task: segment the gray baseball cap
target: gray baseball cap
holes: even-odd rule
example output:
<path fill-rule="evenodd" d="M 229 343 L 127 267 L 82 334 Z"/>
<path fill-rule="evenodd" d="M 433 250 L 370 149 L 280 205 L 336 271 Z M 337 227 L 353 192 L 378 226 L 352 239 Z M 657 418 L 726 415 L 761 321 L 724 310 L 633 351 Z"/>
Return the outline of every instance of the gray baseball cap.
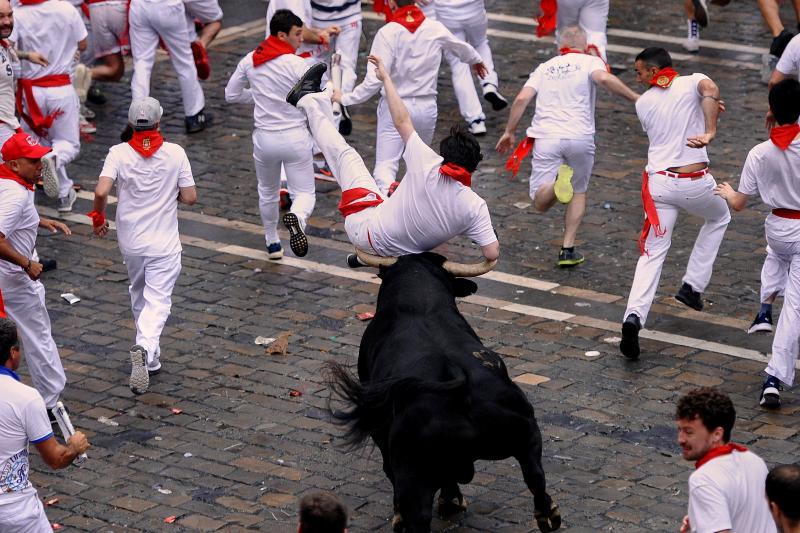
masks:
<path fill-rule="evenodd" d="M 132 101 L 129 109 L 128 120 L 129 124 L 136 130 L 143 130 L 152 129 L 155 124 L 159 122 L 163 114 L 163 110 L 158 100 L 151 97 L 143 97 Z"/>

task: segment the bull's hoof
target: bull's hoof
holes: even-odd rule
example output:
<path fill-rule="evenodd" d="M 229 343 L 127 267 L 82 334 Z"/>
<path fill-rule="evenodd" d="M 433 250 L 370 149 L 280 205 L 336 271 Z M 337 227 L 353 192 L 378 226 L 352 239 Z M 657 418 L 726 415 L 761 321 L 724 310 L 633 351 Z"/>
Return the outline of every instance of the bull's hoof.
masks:
<path fill-rule="evenodd" d="M 538 527 L 542 533 L 549 533 L 558 530 L 561 524 L 561 517 L 558 506 L 553 503 L 549 511 L 550 512 L 535 511 L 534 516 Z"/>
<path fill-rule="evenodd" d="M 438 498 L 437 507 L 437 511 L 441 517 L 446 517 L 461 513 L 467 510 L 467 499 L 463 496 L 453 498 L 448 500 L 441 497 Z"/>
<path fill-rule="evenodd" d="M 396 532 L 402 532 L 405 528 L 402 517 L 398 511 L 393 517 L 391 522 L 392 530 Z"/>

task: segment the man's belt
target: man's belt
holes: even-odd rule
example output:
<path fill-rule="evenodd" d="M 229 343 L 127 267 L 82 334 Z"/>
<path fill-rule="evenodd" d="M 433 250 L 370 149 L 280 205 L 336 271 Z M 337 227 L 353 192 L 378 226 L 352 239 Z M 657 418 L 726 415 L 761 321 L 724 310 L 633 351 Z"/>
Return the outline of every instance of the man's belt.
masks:
<path fill-rule="evenodd" d="M 33 79 L 19 79 L 17 88 L 16 103 L 17 111 L 19 114 L 37 135 L 41 137 L 45 136 L 46 130 L 50 128 L 55 120 L 62 112 L 61 110 L 56 110 L 44 117 L 40 108 L 33 95 L 33 87 L 58 87 L 71 85 L 70 75 L 66 74 L 55 74 Z M 22 105 L 24 100 L 26 106 Z M 24 111 L 27 106 L 27 113 Z"/>
<path fill-rule="evenodd" d="M 339 6 L 329 6 L 320 4 L 312 0 L 310 3 L 312 9 L 322 12 L 329 13 L 334 13 L 338 12 L 343 11 L 348 8 L 360 3 L 362 0 L 351 0 L 346 2 Z"/>
<path fill-rule="evenodd" d="M 796 210 L 784 208 L 777 208 L 772 210 L 772 214 L 781 218 L 790 219 L 800 220 L 800 210 Z"/>
<path fill-rule="evenodd" d="M 704 176 L 709 173 L 708 167 L 698 171 L 685 173 L 678 173 L 665 170 L 654 172 L 657 174 L 664 175 L 671 178 L 697 179 Z"/>

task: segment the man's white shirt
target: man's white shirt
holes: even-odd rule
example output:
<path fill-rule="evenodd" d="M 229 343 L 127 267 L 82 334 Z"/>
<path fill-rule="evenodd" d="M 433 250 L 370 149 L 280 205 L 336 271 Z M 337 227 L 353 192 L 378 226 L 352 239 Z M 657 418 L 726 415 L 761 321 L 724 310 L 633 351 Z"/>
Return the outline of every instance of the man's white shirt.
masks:
<path fill-rule="evenodd" d="M 698 86 L 701 81 L 709 78 L 702 74 L 696 73 L 691 75 L 675 77 L 669 88 L 652 87 L 639 97 L 635 105 L 638 116 L 644 130 L 648 134 L 649 142 L 647 172 L 652 173 L 670 168 L 709 161 L 706 148 L 691 148 L 686 145 L 688 137 L 705 134 L 705 120 L 701 105 L 701 96 L 698 91 Z"/>
<path fill-rule="evenodd" d="M 300 18 L 305 26 L 311 27 L 313 18 L 311 4 L 310 0 L 271 0 L 267 6 L 266 21 L 267 24 L 266 33 L 268 37 L 270 32 L 269 25 L 271 20 L 277 10 L 282 9 L 287 9 Z"/>
<path fill-rule="evenodd" d="M 15 53 L 11 47 L 4 47 L 0 46 L 0 121 L 6 124 L 13 129 L 18 129 L 20 125 L 15 113 L 15 76 L 19 74 L 20 65 Z"/>
<path fill-rule="evenodd" d="M 314 21 L 324 22 L 327 25 L 338 23 L 347 20 L 361 18 L 361 0 L 310 0 L 310 4 L 312 11 Z"/>
<path fill-rule="evenodd" d="M 144 158 L 127 143 L 118 144 L 110 148 L 100 175 L 114 180 L 117 185 L 118 200 L 116 214 L 116 223 L 119 247 L 123 256 L 163 257 L 182 251 L 178 232 L 177 199 L 180 187 L 190 187 L 195 185 L 189 161 L 183 148 L 177 144 L 164 142 L 160 149 L 150 157 Z"/>
<path fill-rule="evenodd" d="M 438 21 L 426 18 L 413 33 L 399 23 L 391 22 L 383 26 L 375 35 L 370 54 L 380 57 L 383 61 L 385 70 L 390 74 L 400 96 L 404 98 L 433 96 L 437 94 L 438 73 L 443 50 L 449 51 L 465 63 L 474 64 L 482 62 L 482 58 L 472 46 L 458 39 Z M 383 83 L 376 77 L 374 65 L 369 64 L 365 78 L 352 92 L 343 94 L 342 104 L 346 106 L 363 103 L 379 91 L 383 92 Z"/>
<path fill-rule="evenodd" d="M 407 172 L 402 182 L 390 199 L 376 207 L 381 212 L 372 219 L 369 229 L 372 246 L 381 256 L 394 256 L 428 251 L 458 235 L 464 235 L 482 247 L 498 240 L 493 229 L 486 202 L 470 188 L 439 172 L 443 159 L 420 139 L 416 131 L 407 141 L 404 154 Z"/>
<path fill-rule="evenodd" d="M 792 76 L 796 77 L 800 76 L 800 35 L 796 35 L 788 44 L 780 58 L 775 69 L 787 76 Z"/>
<path fill-rule="evenodd" d="M 536 92 L 536 104 L 531 126 L 527 131 L 527 136 L 534 138 L 580 139 L 595 134 L 595 113 L 596 87 L 591 77 L 592 73 L 599 70 L 606 72 L 605 63 L 597 57 L 581 53 L 567 53 L 553 58 L 539 65 L 530 76 L 524 87 L 533 88 Z"/>
<path fill-rule="evenodd" d="M 32 258 L 35 254 L 36 239 L 40 218 L 34 204 L 34 192 L 11 180 L 0 179 L 0 231 L 13 249 L 25 257 Z M 25 275 L 20 266 L 4 260 L 0 260 L 0 275 Z"/>

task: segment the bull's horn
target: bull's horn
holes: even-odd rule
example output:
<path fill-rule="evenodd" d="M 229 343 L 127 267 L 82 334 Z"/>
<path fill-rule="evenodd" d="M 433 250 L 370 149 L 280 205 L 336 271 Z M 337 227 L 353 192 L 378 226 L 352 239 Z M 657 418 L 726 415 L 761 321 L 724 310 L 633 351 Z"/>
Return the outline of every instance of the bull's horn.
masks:
<path fill-rule="evenodd" d="M 480 263 L 468 264 L 457 263 L 450 261 L 445 261 L 443 267 L 446 271 L 457 277 L 474 277 L 482 275 L 494 269 L 497 263 L 497 260 L 489 260 L 487 259 Z"/>
<path fill-rule="evenodd" d="M 393 265 L 397 261 L 397 257 L 383 257 L 371 254 L 360 249 L 356 248 L 356 253 L 359 260 L 366 266 L 377 267 L 383 266 L 388 267 Z"/>

